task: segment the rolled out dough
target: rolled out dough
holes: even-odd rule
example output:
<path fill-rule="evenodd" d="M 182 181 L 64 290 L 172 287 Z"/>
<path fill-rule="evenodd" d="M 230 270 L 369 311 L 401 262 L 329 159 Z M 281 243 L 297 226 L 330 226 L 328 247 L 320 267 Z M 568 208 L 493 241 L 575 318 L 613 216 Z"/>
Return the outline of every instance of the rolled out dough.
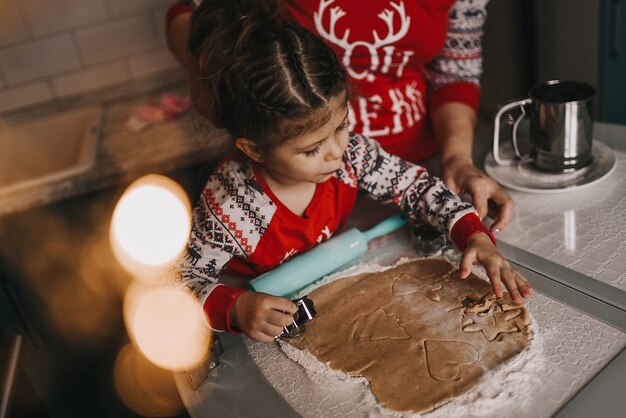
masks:
<path fill-rule="evenodd" d="M 489 283 L 473 275 L 461 281 L 455 268 L 445 260 L 425 259 L 404 264 L 388 270 L 348 277 L 325 285 L 308 294 L 316 305 L 317 316 L 306 325 L 306 333 L 290 341 L 297 349 L 306 349 L 321 361 L 352 376 L 363 376 L 369 381 L 372 391 L 381 405 L 397 411 L 427 412 L 472 388 L 487 371 L 495 368 L 528 347 L 531 338 L 529 313 L 523 305 L 514 305 L 507 293 L 502 299 L 496 300 Z"/>

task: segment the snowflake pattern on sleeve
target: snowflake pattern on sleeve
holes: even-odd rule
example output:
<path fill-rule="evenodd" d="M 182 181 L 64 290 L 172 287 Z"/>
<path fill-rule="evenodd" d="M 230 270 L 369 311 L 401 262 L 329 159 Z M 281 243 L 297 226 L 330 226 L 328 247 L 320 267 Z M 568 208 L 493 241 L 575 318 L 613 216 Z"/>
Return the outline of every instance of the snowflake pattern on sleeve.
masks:
<path fill-rule="evenodd" d="M 179 262 L 174 271 L 178 283 L 186 287 L 203 302 L 218 281 L 221 272 L 233 257 L 245 258 L 253 252 L 268 226 L 276 207 L 264 193 L 261 187 L 254 179 L 251 169 L 246 162 L 231 160 L 223 164 L 209 179 L 194 210 L 192 228 L 185 255 Z"/>
<path fill-rule="evenodd" d="M 386 152 L 376 141 L 355 133 L 351 133 L 342 168 L 338 173 L 339 180 L 356 187 L 367 192 L 371 198 L 384 203 L 393 203 L 402 209 L 414 219 L 429 223 L 434 226 L 440 231 L 449 235 L 454 223 L 468 213 L 477 213 L 472 205 L 463 201 L 446 187 L 441 179 L 429 176 L 425 168 L 403 160 Z"/>
<path fill-rule="evenodd" d="M 447 38 L 442 52 L 432 61 L 426 65 L 425 76 L 432 90 L 454 83 L 463 82 L 479 85 L 482 72 L 481 42 L 483 33 L 483 27 L 487 17 L 486 6 L 489 0 L 457 0 L 449 12 L 449 24 Z"/>

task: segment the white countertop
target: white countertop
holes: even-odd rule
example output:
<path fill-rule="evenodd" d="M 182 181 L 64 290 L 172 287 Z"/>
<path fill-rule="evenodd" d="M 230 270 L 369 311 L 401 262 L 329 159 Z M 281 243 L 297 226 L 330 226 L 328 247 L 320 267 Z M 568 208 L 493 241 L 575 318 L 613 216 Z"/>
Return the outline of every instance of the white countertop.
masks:
<path fill-rule="evenodd" d="M 616 166 L 613 172 L 600 182 L 589 187 L 564 193 L 540 194 L 508 190 L 516 204 L 511 224 L 497 235 L 497 239 L 622 290 L 626 290 L 626 126 L 598 123 L 594 125 L 594 135 L 597 140 L 607 143 L 615 154 Z M 482 132 L 477 138 L 477 145 L 491 144 L 491 132 Z M 476 163 L 482 162 L 484 157 L 476 157 Z"/>
<path fill-rule="evenodd" d="M 289 359 L 276 345 L 250 342 L 243 343 L 240 336 L 220 334 L 225 352 L 220 359 L 222 365 L 196 390 L 190 387 L 187 373 L 176 373 L 177 387 L 191 417 L 203 417 L 215 412 L 235 417 L 243 417 L 252 412 L 249 407 L 253 403 L 255 411 L 261 411 L 268 416 L 300 416 L 293 408 L 304 416 L 327 417 L 337 416 L 335 407 L 341 404 L 346 416 L 367 416 L 367 411 L 359 410 L 359 403 L 349 399 L 359 399 L 360 392 L 347 396 L 343 392 L 336 394 L 325 392 L 314 384 L 300 366 Z M 501 405 L 495 415 L 506 417 L 549 417 L 554 415 L 620 353 L 626 346 L 626 333 L 542 293 L 536 292 L 526 303 L 540 334 L 542 367 L 541 384 L 519 397 Z M 403 257 L 413 257 L 417 255 L 410 243 L 408 230 L 403 229 L 371 241 L 368 251 L 358 262 L 373 262 L 387 265 Z M 352 216 L 351 223 L 365 228 L 390 214 L 386 208 L 363 201 Z"/>
<path fill-rule="evenodd" d="M 499 405 L 495 415 L 509 417 L 547 417 L 558 415 L 565 404 L 564 416 L 587 416 L 590 408 L 603 415 L 623 406 L 624 390 L 619 383 L 623 376 L 623 357 L 626 340 L 625 332 L 559 299 L 538 291 L 526 302 L 538 330 L 542 362 L 541 383 L 522 395 Z M 201 417 L 216 411 L 235 417 L 244 416 L 251 411 L 245 407 L 253 402 L 255 410 L 274 416 L 335 416 L 339 404 L 347 416 L 367 416 L 368 412 L 359 409 L 358 394 L 328 393 L 314 384 L 299 366 L 289 359 L 274 345 L 241 341 L 241 336 L 221 335 L 225 351 L 221 359 L 222 364 L 197 390 L 190 387 L 187 373 L 176 373 L 177 387 L 191 417 Z M 604 196 L 607 189 L 618 195 L 624 176 L 624 153 L 620 151 L 617 170 L 595 189 L 552 196 L 513 192 L 517 205 L 512 224 L 497 237 L 500 241 L 519 245 L 557 263 L 561 260 L 559 253 L 568 251 L 568 265 L 579 265 L 593 253 L 605 251 L 606 262 L 604 266 L 608 271 L 624 249 L 624 221 L 619 228 L 614 227 L 616 220 L 604 218 L 593 210 L 609 213 L 618 208 L 625 215 L 623 189 L 617 200 Z M 358 262 L 373 262 L 388 265 L 403 257 L 417 256 L 410 242 L 408 231 L 404 229 L 371 241 L 367 252 Z M 366 229 L 393 212 L 388 208 L 366 199 L 360 199 L 348 222 L 348 226 Z M 563 214 L 573 208 L 577 212 L 576 232 L 583 231 L 573 241 L 579 246 L 565 247 Z M 589 232 L 592 227 L 611 234 L 615 243 L 621 239 L 621 245 L 605 247 L 598 231 Z M 537 226 L 531 220 L 538 208 L 542 209 Z M 577 195 L 581 202 L 579 206 L 572 203 Z M 594 201 L 590 201 L 590 194 L 600 196 Z M 612 378 L 605 378 L 607 372 L 613 372 Z M 586 408 L 580 408 L 578 402 L 585 402 Z M 585 390 L 592 387 L 598 388 L 596 392 Z M 572 407 L 580 412 L 571 415 Z"/>

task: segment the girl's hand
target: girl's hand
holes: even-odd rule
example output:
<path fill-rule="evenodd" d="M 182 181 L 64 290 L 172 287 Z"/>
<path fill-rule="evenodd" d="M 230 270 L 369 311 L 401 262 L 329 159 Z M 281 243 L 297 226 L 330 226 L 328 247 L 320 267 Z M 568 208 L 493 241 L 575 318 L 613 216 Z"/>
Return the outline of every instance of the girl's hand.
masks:
<path fill-rule="evenodd" d="M 460 278 L 465 279 L 470 275 L 472 264 L 480 264 L 484 267 L 491 282 L 494 293 L 499 298 L 503 296 L 502 283 L 505 285 L 514 303 L 523 303 L 522 297 L 527 299 L 532 293 L 532 286 L 523 275 L 511 267 L 507 260 L 502 256 L 489 237 L 486 233 L 479 233 L 470 237 L 468 240 L 460 262 L 459 273 Z"/>
<path fill-rule="evenodd" d="M 235 301 L 230 311 L 229 318 L 231 325 L 237 327 L 244 333 L 250 337 L 262 342 L 272 342 L 279 335 L 283 332 L 283 327 L 291 324 L 293 320 L 293 315 L 297 312 L 297 307 L 291 300 L 258 292 L 249 291 L 241 294 Z"/>

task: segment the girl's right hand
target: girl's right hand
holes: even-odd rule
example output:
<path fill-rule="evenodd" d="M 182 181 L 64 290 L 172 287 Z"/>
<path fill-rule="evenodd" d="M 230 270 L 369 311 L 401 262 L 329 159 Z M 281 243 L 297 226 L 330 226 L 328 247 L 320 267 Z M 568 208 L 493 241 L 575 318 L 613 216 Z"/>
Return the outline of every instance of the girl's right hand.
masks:
<path fill-rule="evenodd" d="M 292 324 L 293 316 L 297 310 L 296 305 L 289 299 L 258 292 L 248 291 L 240 295 L 235 301 L 229 313 L 229 320 L 232 326 L 239 328 L 242 332 L 252 338 L 262 342 L 271 342 L 283 332 L 283 327 Z"/>
<path fill-rule="evenodd" d="M 473 264 L 480 264 L 484 267 L 492 286 L 493 291 L 497 298 L 501 298 L 503 295 L 502 283 L 506 287 L 514 303 L 523 303 L 523 298 L 527 298 L 531 296 L 533 290 L 531 284 L 525 276 L 516 270 L 512 268 L 508 261 L 502 255 L 486 233 L 478 233 L 469 238 L 461 259 L 459 267 L 459 278 L 464 279 L 469 276 Z"/>

